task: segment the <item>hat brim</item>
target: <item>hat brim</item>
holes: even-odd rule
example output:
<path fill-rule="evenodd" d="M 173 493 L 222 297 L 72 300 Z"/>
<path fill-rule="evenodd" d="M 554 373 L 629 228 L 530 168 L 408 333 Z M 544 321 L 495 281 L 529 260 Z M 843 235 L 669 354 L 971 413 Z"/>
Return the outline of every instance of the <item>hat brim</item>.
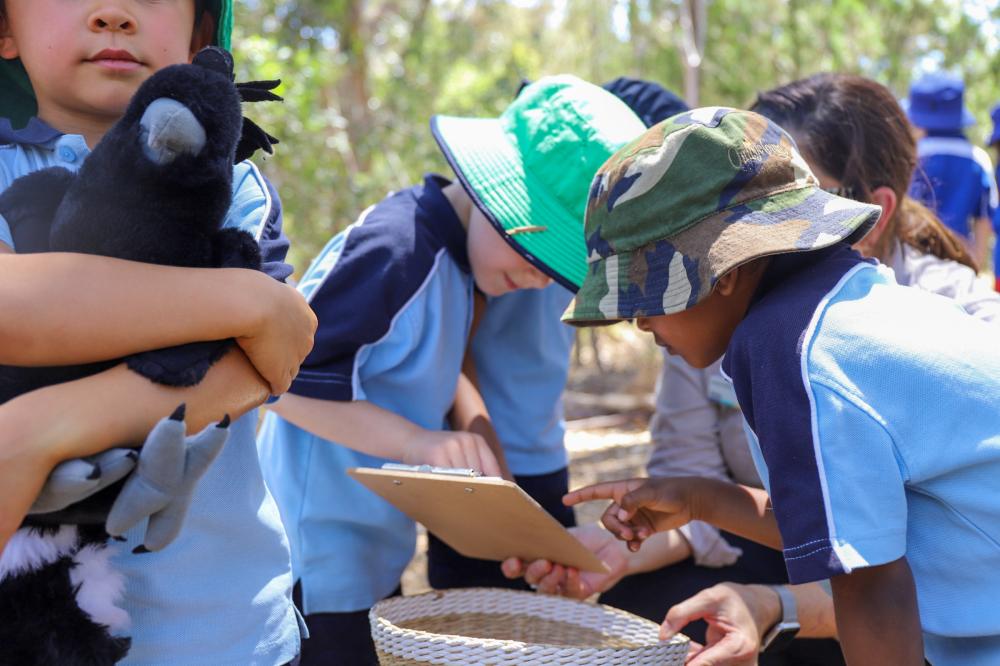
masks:
<path fill-rule="evenodd" d="M 976 122 L 975 118 L 967 108 L 963 107 L 959 118 L 951 114 L 944 114 L 926 113 L 910 108 L 905 109 L 912 124 L 920 128 L 929 130 L 944 131 L 959 129 L 974 125 Z"/>
<path fill-rule="evenodd" d="M 705 218 L 677 235 L 632 250 L 593 259 L 584 283 L 561 320 L 576 326 L 609 325 L 625 319 L 676 313 L 694 306 L 709 294 L 718 278 L 734 268 L 755 259 L 771 255 L 818 250 L 842 241 L 855 243 L 871 230 L 881 215 L 881 207 L 840 197 L 814 187 L 797 189 L 739 205 Z"/>
<path fill-rule="evenodd" d="M 574 292 L 580 287 L 586 274 L 586 250 L 581 219 L 557 203 L 544 186 L 534 180 L 524 167 L 524 160 L 517 146 L 512 143 L 498 118 L 466 118 L 437 115 L 431 119 L 431 130 L 451 167 L 477 206 L 511 246 L 533 266 Z M 516 230 L 542 226 L 545 229 L 520 233 Z"/>

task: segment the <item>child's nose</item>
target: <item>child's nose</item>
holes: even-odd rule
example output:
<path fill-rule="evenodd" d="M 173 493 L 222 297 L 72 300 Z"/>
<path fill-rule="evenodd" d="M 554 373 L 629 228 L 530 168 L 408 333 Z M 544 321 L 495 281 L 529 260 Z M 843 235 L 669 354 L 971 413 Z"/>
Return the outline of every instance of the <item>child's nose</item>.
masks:
<path fill-rule="evenodd" d="M 106 31 L 132 33 L 135 28 L 135 23 L 134 19 L 130 14 L 120 7 L 112 5 L 108 5 L 93 12 L 89 18 L 88 23 L 91 30 L 97 32 Z"/>

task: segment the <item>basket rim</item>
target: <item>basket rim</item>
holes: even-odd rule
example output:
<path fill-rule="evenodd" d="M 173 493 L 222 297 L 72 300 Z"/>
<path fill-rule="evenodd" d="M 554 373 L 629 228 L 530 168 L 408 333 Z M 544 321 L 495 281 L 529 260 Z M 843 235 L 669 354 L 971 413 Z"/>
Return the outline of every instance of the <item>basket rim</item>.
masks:
<path fill-rule="evenodd" d="M 676 649 L 682 646 L 688 647 L 690 639 L 682 633 L 676 634 L 668 640 L 631 647 L 577 647 L 566 645 L 536 642 L 527 642 L 505 639 L 480 638 L 454 634 L 445 634 L 401 627 L 378 614 L 378 610 L 402 601 L 434 596 L 437 600 L 445 596 L 470 596 L 488 593 L 500 596 L 530 596 L 537 599 L 544 599 L 546 603 L 569 606 L 583 604 L 620 617 L 638 626 L 646 625 L 658 632 L 659 626 L 655 622 L 609 605 L 534 592 L 488 587 L 473 587 L 429 591 L 414 595 L 389 597 L 378 602 L 369 610 L 369 621 L 373 632 L 391 633 L 401 638 L 448 644 L 465 644 L 470 643 L 506 651 L 536 648 L 592 656 L 629 653 L 636 654 L 646 651 Z"/>

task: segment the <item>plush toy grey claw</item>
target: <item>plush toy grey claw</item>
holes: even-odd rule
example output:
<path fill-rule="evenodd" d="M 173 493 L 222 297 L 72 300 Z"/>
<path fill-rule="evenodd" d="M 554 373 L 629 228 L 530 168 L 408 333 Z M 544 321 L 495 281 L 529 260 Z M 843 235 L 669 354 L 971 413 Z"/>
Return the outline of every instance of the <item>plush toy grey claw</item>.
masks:
<path fill-rule="evenodd" d="M 185 437 L 185 425 L 171 416 L 160 421 L 149 434 L 140 454 L 137 469 L 127 481 L 111 509 L 106 522 L 106 531 L 112 535 L 120 535 L 143 519 L 149 518 L 143 544 L 134 552 L 147 552 L 159 550 L 169 544 L 178 534 L 193 496 L 195 485 L 221 450 L 228 438 L 229 430 L 221 423 L 210 426 L 194 436 Z"/>
<path fill-rule="evenodd" d="M 114 448 L 89 457 L 72 459 L 59 464 L 53 469 L 28 514 L 44 514 L 62 510 L 95 494 L 122 479 L 135 468 L 138 456 L 135 450 L 124 448 Z"/>

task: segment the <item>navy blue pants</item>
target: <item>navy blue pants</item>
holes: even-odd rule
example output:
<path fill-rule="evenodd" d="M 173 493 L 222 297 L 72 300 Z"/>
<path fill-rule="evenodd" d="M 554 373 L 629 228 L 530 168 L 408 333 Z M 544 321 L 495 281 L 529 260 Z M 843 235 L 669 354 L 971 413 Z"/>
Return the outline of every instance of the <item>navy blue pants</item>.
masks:
<path fill-rule="evenodd" d="M 734 565 L 720 568 L 697 566 L 691 558 L 684 561 L 655 571 L 626 577 L 614 587 L 601 595 L 599 602 L 623 609 L 661 624 L 668 610 L 674 605 L 713 585 L 723 582 L 751 584 L 787 584 L 787 573 L 781 553 L 767 547 L 733 535 L 725 534 L 727 542 L 742 549 L 743 554 Z M 760 666 L 841 666 L 845 664 L 838 642 L 834 640 L 797 639 L 780 653 L 760 655 Z M 707 626 L 703 621 L 697 621 L 682 629 L 682 633 L 703 644 Z"/>
<path fill-rule="evenodd" d="M 303 642 L 300 666 L 377 666 L 377 657 L 371 636 L 368 615 L 369 609 L 339 613 L 315 613 L 304 616 L 311 637 Z M 428 565 L 429 584 L 436 589 L 481 586 L 528 589 L 522 580 L 507 580 L 500 571 L 500 563 L 464 557 L 433 536 L 429 534 Z M 566 526 L 574 525 L 573 509 L 563 506 L 561 499 L 568 489 L 568 474 L 565 468 L 554 473 L 536 476 L 518 476 L 514 479 L 524 490 Z M 301 588 L 297 583 L 293 594 L 295 602 L 301 609 Z M 392 596 L 401 594 L 398 587 Z"/>

